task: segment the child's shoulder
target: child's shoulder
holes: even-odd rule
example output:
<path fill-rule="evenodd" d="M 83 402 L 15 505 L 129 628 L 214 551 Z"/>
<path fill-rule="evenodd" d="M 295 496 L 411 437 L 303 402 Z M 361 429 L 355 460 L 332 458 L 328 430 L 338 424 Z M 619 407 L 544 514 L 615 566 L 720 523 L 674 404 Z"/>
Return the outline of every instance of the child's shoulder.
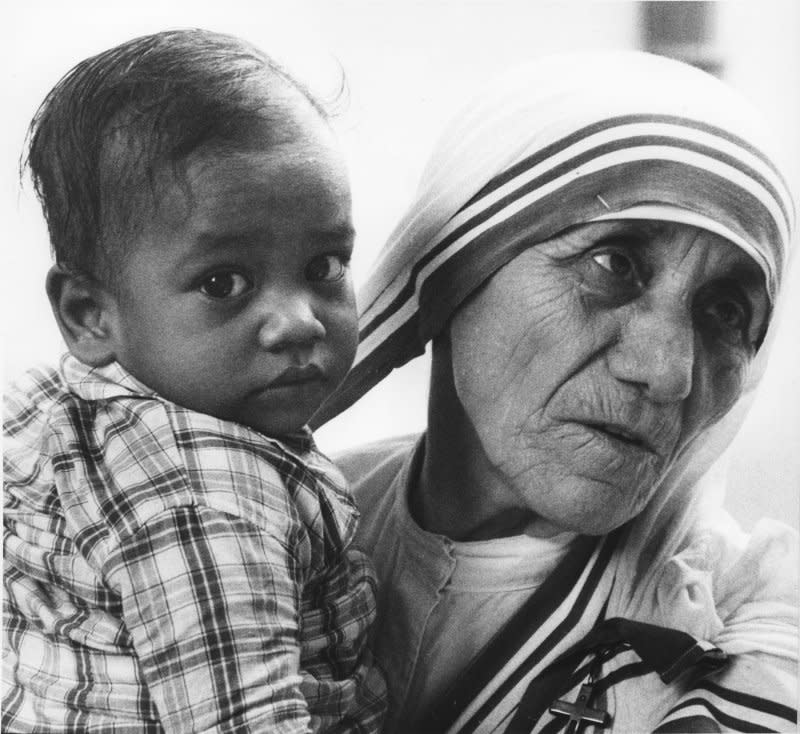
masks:
<path fill-rule="evenodd" d="M 353 535 L 357 513 L 343 477 L 336 467 L 314 450 L 302 451 L 277 439 L 267 437 L 246 426 L 188 409 L 168 401 L 154 400 L 145 405 L 138 404 L 131 407 L 144 427 L 137 448 L 145 448 L 153 436 L 156 444 L 137 456 L 135 473 L 116 492 L 120 507 L 132 510 L 125 522 L 141 526 L 164 514 L 185 506 L 199 507 L 240 520 L 272 537 L 291 538 L 305 546 L 306 541 L 311 542 L 310 554 L 323 557 L 319 541 L 336 527 L 336 536 L 344 541 Z M 123 489 L 129 483 L 142 501 L 129 503 L 131 493 Z"/>
<path fill-rule="evenodd" d="M 102 522 L 115 534 L 130 534 L 159 514 L 183 506 L 204 506 L 272 526 L 283 517 L 288 521 L 295 515 L 285 476 L 296 476 L 295 459 L 276 443 L 246 427 L 192 411 L 160 398 L 157 394 L 133 387 L 104 370 L 90 371 L 66 362 L 59 368 L 32 369 L 14 382 L 4 394 L 6 482 L 21 488 L 39 482 L 42 495 L 56 492 L 61 506 L 79 509 L 87 523 Z"/>
<path fill-rule="evenodd" d="M 5 385 L 3 397 L 3 416 L 5 433 L 13 433 L 22 429 L 26 423 L 33 421 L 47 412 L 50 406 L 64 394 L 67 390 L 61 375 L 55 367 L 39 365 L 30 368 Z"/>
<path fill-rule="evenodd" d="M 221 483 L 234 487 L 229 498 L 239 506 L 252 507 L 247 516 L 259 515 L 269 524 L 276 515 L 290 516 L 307 527 L 318 525 L 323 515 L 339 527 L 340 534 L 346 535 L 357 514 L 347 481 L 337 465 L 317 449 L 310 432 L 279 438 L 266 436 L 246 426 L 172 405 L 169 409 L 177 448 L 192 458 L 191 462 L 197 471 L 196 480 L 206 492 L 214 492 Z M 224 501 L 221 494 L 216 501 Z M 321 512 L 322 504 L 328 508 Z"/>
<path fill-rule="evenodd" d="M 57 369 L 38 365 L 15 377 L 3 387 L 3 454 L 4 476 L 4 504 L 7 508 L 14 500 L 14 494 L 16 490 L 30 503 L 38 503 L 33 485 L 39 485 L 45 494 L 49 488 L 44 486 L 49 470 L 47 438 L 52 410 L 58 401 L 68 392 Z"/>
<path fill-rule="evenodd" d="M 6 394 L 6 485 L 16 487 L 22 503 L 34 496 L 41 497 L 39 512 L 58 494 L 58 505 L 80 515 L 73 519 L 81 526 L 104 526 L 109 542 L 126 538 L 160 516 L 183 507 L 203 507 L 243 519 L 265 529 L 288 532 L 300 525 L 313 525 L 320 514 L 320 502 L 329 502 L 341 525 L 346 526 L 353 511 L 339 471 L 315 450 L 309 434 L 307 446 L 267 437 L 246 426 L 188 409 L 164 399 L 111 368 L 95 370 L 66 359 L 59 369 L 34 369 L 20 378 Z"/>
<path fill-rule="evenodd" d="M 289 525 L 297 520 L 287 477 L 297 476 L 296 466 L 277 443 L 244 426 L 185 408 L 157 397 L 147 399 L 110 401 L 98 426 L 106 435 L 101 442 L 111 450 L 112 440 L 121 446 L 119 457 L 108 452 L 110 470 L 119 486 L 117 493 L 124 503 L 131 494 L 126 487 L 142 500 L 136 508 L 142 523 L 155 514 L 186 506 L 204 507 L 244 519 L 256 525 L 275 529 L 282 524 Z"/>

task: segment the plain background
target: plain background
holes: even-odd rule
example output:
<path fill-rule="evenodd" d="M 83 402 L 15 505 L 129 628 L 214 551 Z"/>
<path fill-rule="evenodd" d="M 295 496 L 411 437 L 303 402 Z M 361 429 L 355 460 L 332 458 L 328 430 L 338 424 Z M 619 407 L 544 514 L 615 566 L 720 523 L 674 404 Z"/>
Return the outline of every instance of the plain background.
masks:
<path fill-rule="evenodd" d="M 323 97 L 333 96 L 344 71 L 348 87 L 335 122 L 351 167 L 357 240 L 354 274 L 358 283 L 411 198 L 427 154 L 446 120 L 476 84 L 511 65 L 551 52 L 577 48 L 634 48 L 640 46 L 640 3 L 566 0 L 458 0 L 366 0 L 178 2 L 145 0 L 133 3 L 29 0 L 4 4 L 3 47 L 4 102 L 0 128 L 3 234 L 2 332 L 4 383 L 35 361 L 55 361 L 63 348 L 44 293 L 44 276 L 50 263 L 46 230 L 29 182 L 21 187 L 18 171 L 27 125 L 44 95 L 72 65 L 84 58 L 137 35 L 175 27 L 204 27 L 243 36 L 276 56 Z M 734 445 L 728 504 L 746 528 L 765 514 L 798 526 L 798 491 L 800 487 L 800 329 L 800 268 L 794 267 L 782 331 L 754 409 Z M 722 77 L 741 90 L 766 112 L 787 147 L 791 184 L 800 192 L 800 6 L 797 0 L 724 0 L 716 5 L 713 44 L 723 63 Z M 318 432 L 320 447 L 329 451 L 385 436 L 421 430 L 425 423 L 427 363 L 424 357 L 395 374 L 353 409 Z M 613 85 L 614 80 L 598 78 L 597 85 Z"/>

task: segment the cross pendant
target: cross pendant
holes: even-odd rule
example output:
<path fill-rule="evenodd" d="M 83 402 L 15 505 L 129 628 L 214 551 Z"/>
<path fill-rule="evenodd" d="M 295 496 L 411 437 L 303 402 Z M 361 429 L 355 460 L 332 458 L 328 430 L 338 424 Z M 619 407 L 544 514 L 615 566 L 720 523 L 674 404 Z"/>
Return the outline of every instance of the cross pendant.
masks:
<path fill-rule="evenodd" d="M 574 734 L 585 723 L 591 723 L 604 728 L 609 723 L 610 717 L 607 711 L 591 708 L 589 704 L 593 690 L 589 683 L 581 685 L 576 701 L 572 703 L 562 700 L 558 700 L 549 708 L 550 714 L 565 715 L 569 717 L 566 731 L 570 734 Z"/>

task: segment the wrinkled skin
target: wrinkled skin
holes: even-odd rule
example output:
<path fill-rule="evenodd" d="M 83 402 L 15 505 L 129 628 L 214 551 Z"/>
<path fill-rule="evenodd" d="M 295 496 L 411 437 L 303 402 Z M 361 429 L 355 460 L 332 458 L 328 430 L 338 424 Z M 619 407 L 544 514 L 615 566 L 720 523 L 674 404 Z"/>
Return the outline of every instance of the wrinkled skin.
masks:
<path fill-rule="evenodd" d="M 435 345 L 430 436 L 417 512 L 426 527 L 460 539 L 478 539 L 525 531 L 548 535 L 564 529 L 599 535 L 621 525 L 641 511 L 675 458 L 702 430 L 722 417 L 737 399 L 768 318 L 769 305 L 762 274 L 747 254 L 717 235 L 678 223 L 620 221 L 583 225 L 525 251 L 500 270 L 452 317 L 448 336 Z M 441 365 L 452 363 L 451 376 Z"/>

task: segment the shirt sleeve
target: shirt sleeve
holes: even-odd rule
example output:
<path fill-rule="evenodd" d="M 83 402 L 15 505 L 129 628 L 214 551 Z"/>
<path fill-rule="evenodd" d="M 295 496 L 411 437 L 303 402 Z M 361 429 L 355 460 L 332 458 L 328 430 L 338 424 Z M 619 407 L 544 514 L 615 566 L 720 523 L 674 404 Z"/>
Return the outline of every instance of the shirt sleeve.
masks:
<path fill-rule="evenodd" d="M 157 515 L 121 543 L 116 561 L 109 566 L 109 582 L 120 591 L 124 622 L 131 634 L 143 676 L 167 732 L 309 732 L 308 706 L 300 690 L 298 627 L 299 609 L 299 575 L 294 552 L 299 538 L 266 532 L 248 521 L 207 507 L 190 505 L 171 508 Z"/>

